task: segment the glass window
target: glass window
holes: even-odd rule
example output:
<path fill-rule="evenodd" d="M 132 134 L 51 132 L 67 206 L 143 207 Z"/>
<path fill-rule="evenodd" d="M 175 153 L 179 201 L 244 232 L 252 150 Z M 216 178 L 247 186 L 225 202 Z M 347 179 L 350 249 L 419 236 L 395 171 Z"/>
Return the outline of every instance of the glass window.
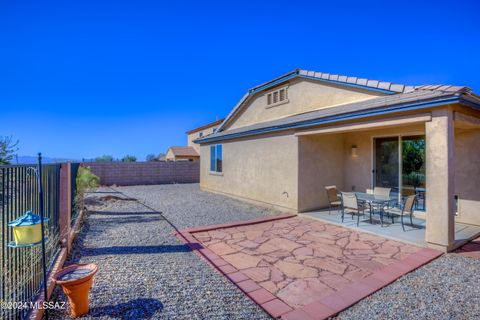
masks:
<path fill-rule="evenodd" d="M 222 172 L 222 146 L 223 145 L 220 144 L 216 145 L 212 145 L 210 148 L 210 171 L 213 172 Z"/>
<path fill-rule="evenodd" d="M 216 148 L 216 171 L 218 172 L 222 172 L 222 145 L 218 144 Z"/>
<path fill-rule="evenodd" d="M 215 153 L 216 155 L 215 149 L 216 151 L 215 145 L 211 145 L 210 148 L 210 171 L 214 172 L 216 168 L 215 167 L 216 163 L 215 162 Z"/>
<path fill-rule="evenodd" d="M 203 132 L 199 132 L 198 137 L 201 137 L 199 138 L 203 137 Z"/>

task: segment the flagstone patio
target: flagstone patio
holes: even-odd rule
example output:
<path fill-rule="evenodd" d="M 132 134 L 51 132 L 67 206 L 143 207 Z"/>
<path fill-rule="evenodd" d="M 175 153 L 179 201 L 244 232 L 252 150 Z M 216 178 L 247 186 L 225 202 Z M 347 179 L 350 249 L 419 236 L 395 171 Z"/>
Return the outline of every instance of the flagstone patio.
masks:
<path fill-rule="evenodd" d="M 439 252 L 365 233 L 304 217 L 290 217 L 283 219 L 221 228 L 190 230 L 194 238 L 190 238 L 189 242 L 197 241 L 207 248 L 199 250 L 222 272 L 274 317 L 281 316 L 286 319 L 293 319 L 297 317 L 308 319 L 318 318 L 318 313 L 334 314 L 346 306 L 338 300 L 351 300 L 350 305 L 377 290 L 406 273 L 438 256 Z M 342 296 L 352 290 L 354 294 L 347 297 Z"/>

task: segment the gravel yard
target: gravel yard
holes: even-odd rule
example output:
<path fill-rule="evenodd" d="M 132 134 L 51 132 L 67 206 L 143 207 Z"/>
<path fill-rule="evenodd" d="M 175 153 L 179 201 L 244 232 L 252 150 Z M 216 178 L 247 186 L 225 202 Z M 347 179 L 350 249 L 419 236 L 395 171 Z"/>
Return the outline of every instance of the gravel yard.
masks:
<path fill-rule="evenodd" d="M 480 319 L 480 259 L 468 258 L 453 254 L 447 254 L 427 265 L 401 278 L 392 284 L 361 301 L 352 307 L 339 314 L 337 318 L 342 320 L 351 319 L 434 319 Z"/>
<path fill-rule="evenodd" d="M 126 187 L 117 187 L 116 189 L 121 192 L 144 203 L 155 210 L 160 211 L 179 229 L 198 226 L 217 224 L 239 221 L 250 220 L 272 214 L 274 211 L 233 199 L 225 196 L 207 192 L 199 191 L 199 184 L 176 184 L 174 185 L 132 186 Z"/>
<path fill-rule="evenodd" d="M 66 264 L 77 262 L 83 263 L 94 262 L 100 267 L 91 294 L 91 310 L 88 318 L 113 319 L 269 319 L 270 317 L 227 279 L 215 271 L 185 246 L 180 243 L 173 234 L 174 228 L 157 212 L 161 211 L 178 228 L 250 219 L 271 214 L 274 212 L 223 197 L 201 192 L 196 184 L 187 185 L 145 186 L 125 187 L 117 188 L 119 194 L 108 188 L 102 188 L 88 195 L 86 202 L 90 211 L 74 246 L 74 251 Z M 66 311 L 56 311 L 50 318 L 59 319 L 66 319 Z M 64 301 L 66 299 L 58 286 L 55 291 L 55 299 Z M 128 197 L 145 201 L 153 210 Z M 117 200 L 116 197 L 127 198 L 126 200 Z"/>

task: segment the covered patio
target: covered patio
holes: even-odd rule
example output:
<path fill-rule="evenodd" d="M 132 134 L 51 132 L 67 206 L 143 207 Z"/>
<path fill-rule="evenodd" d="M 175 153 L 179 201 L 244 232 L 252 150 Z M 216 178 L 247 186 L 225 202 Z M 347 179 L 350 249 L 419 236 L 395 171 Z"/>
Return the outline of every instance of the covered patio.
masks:
<path fill-rule="evenodd" d="M 426 221 L 424 217 L 413 217 L 413 228 L 407 221 L 404 232 L 398 218 L 393 225 L 388 218 L 382 227 L 377 214 L 374 218 L 373 223 L 370 223 L 368 215 L 361 218 L 359 226 L 357 226 L 356 216 L 353 220 L 350 214 L 346 214 L 342 223 L 340 211 L 335 209 L 330 214 L 328 209 L 305 212 L 302 216 L 327 222 L 333 224 L 346 227 L 360 231 L 378 235 L 387 238 L 423 247 L 429 247 L 425 237 L 426 229 Z M 480 233 L 480 226 L 469 224 L 459 223 L 455 223 L 455 240 L 459 246 L 473 238 Z"/>
<path fill-rule="evenodd" d="M 449 252 L 480 234 L 480 183 L 477 178 L 480 172 L 480 119 L 469 109 L 457 105 L 438 109 L 425 110 L 422 114 L 412 112 L 381 117 L 362 122 L 345 121 L 331 125 L 296 132 L 299 145 L 299 160 L 298 201 L 299 211 L 309 217 L 330 222 L 418 245 Z M 417 200 L 414 207 L 413 228 L 408 223 L 404 232 L 398 217 L 392 225 L 389 218 L 382 227 L 377 214 L 372 224 L 368 214 L 362 217 L 358 228 L 356 216 L 353 221 L 347 214 L 343 223 L 340 214 L 335 209 L 329 215 L 328 202 L 325 186 L 335 185 L 339 192 L 364 192 L 375 187 L 391 188 L 391 196 L 398 197 L 398 204 L 409 195 L 416 194 Z"/>

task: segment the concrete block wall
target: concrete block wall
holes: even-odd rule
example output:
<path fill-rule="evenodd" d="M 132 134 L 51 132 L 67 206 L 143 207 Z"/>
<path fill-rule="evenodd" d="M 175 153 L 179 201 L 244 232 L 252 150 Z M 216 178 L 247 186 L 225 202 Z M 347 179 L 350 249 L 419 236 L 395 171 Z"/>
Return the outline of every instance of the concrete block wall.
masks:
<path fill-rule="evenodd" d="M 83 163 L 82 165 L 90 168 L 94 174 L 100 177 L 100 183 L 103 185 L 120 185 L 118 186 L 135 185 L 164 184 L 181 183 L 198 183 L 200 179 L 200 162 L 181 161 L 171 162 L 159 161 L 161 162 L 133 162 L 127 163 L 123 162 L 89 163 Z"/>

